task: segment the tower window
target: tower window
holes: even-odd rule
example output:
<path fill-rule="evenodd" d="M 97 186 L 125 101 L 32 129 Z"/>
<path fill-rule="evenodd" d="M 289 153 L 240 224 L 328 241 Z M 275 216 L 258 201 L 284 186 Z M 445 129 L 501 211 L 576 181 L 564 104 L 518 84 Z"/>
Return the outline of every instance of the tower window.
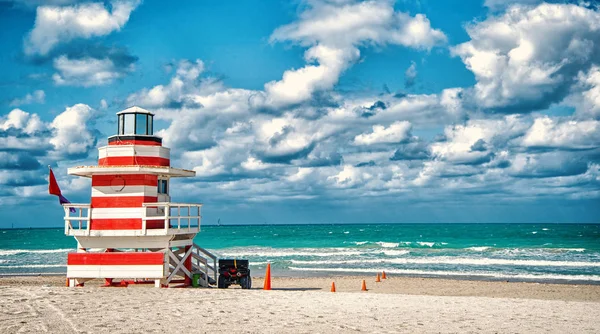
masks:
<path fill-rule="evenodd" d="M 168 180 L 160 179 L 158 181 L 158 194 L 168 194 Z"/>
<path fill-rule="evenodd" d="M 133 107 L 119 113 L 118 114 L 118 135 L 142 135 L 153 136 L 153 114 L 145 110 L 138 107 Z"/>
<path fill-rule="evenodd" d="M 122 135 L 124 132 L 124 115 L 122 114 L 117 116 L 119 117 L 118 124 L 118 131 L 117 133 Z"/>
<path fill-rule="evenodd" d="M 124 114 L 124 133 L 122 134 L 134 134 L 135 118 L 135 114 Z"/>

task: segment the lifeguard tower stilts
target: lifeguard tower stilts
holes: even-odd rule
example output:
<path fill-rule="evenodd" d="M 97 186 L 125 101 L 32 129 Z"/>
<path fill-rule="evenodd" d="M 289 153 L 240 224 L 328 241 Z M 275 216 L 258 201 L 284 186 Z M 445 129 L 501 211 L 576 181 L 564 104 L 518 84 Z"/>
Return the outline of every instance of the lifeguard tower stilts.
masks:
<path fill-rule="evenodd" d="M 108 138 L 108 145 L 99 149 L 98 166 L 81 166 L 68 169 L 68 174 L 91 178 L 92 188 L 90 204 L 65 204 L 65 234 L 77 240 L 77 251 L 68 254 L 67 265 L 68 286 L 82 286 L 87 280 L 104 278 L 106 286 L 123 285 L 134 283 L 152 283 L 157 287 L 200 285 L 205 287 L 216 282 L 216 256 L 193 243 L 193 239 L 200 230 L 201 204 L 170 203 L 170 179 L 176 177 L 195 177 L 195 171 L 170 167 L 170 149 L 162 146 L 162 139 L 153 134 L 153 113 L 138 107 L 133 107 L 118 113 L 118 134 Z"/>

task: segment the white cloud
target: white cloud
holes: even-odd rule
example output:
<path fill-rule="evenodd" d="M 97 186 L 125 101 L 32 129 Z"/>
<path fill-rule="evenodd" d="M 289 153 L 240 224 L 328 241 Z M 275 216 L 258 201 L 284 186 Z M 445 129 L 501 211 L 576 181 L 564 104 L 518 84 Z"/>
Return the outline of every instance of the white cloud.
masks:
<path fill-rule="evenodd" d="M 410 122 L 404 121 L 393 122 L 389 127 L 378 125 L 373 126 L 371 133 L 367 133 L 361 134 L 355 137 L 354 140 L 355 145 L 369 145 L 381 143 L 399 143 L 407 140 L 411 138 L 410 132 L 412 127 Z"/>
<path fill-rule="evenodd" d="M 447 126 L 444 132 L 446 137 L 445 141 L 433 143 L 431 146 L 432 154 L 437 158 L 446 161 L 458 164 L 482 164 L 490 161 L 495 147 L 501 147 L 505 145 L 514 138 L 521 136 L 527 129 L 530 122 L 522 117 L 511 115 L 498 120 L 488 119 L 476 119 L 467 121 L 464 125 Z"/>
<path fill-rule="evenodd" d="M 286 105 L 299 103 L 310 99 L 315 91 L 330 90 L 337 82 L 342 72 L 350 66 L 350 64 L 359 58 L 359 53 L 358 49 L 352 47 L 344 48 L 334 48 L 323 45 L 318 45 L 308 49 L 305 53 L 305 60 L 308 62 L 317 61 L 320 65 L 309 65 L 297 70 L 288 70 L 284 72 L 282 80 L 278 81 L 272 81 L 264 85 L 268 98 L 268 103 L 276 107 Z"/>
<path fill-rule="evenodd" d="M 42 131 L 45 127 L 43 123 L 37 114 L 31 114 L 17 108 L 12 110 L 6 117 L 0 118 L 0 130 L 6 131 L 12 128 L 12 129 L 19 130 L 29 135 Z"/>
<path fill-rule="evenodd" d="M 333 90 L 343 72 L 360 58 L 360 48 L 398 44 L 424 50 L 444 42 L 445 38 L 434 38 L 434 43 L 418 34 L 402 40 L 392 32 L 409 23 L 398 19 L 390 3 L 341 1 L 334 2 L 310 1 L 311 7 L 301 13 L 298 21 L 276 30 L 271 37 L 271 41 L 290 41 L 307 47 L 305 54 L 306 66 L 285 71 L 281 80 L 267 83 L 264 90 L 250 90 L 225 87 L 223 82 L 207 78 L 201 61 L 182 61 L 171 69 L 172 76 L 169 82 L 142 90 L 129 96 L 128 104 L 140 103 L 153 108 L 158 120 L 170 122 L 160 133 L 166 145 L 173 148 L 173 165 L 195 170 L 199 178 L 184 186 L 192 193 L 215 197 L 247 199 L 249 194 L 260 200 L 319 197 L 325 200 L 345 200 L 358 197 L 384 197 L 401 192 L 411 192 L 410 199 L 456 199 L 462 193 L 492 194 L 500 199 L 520 193 L 538 179 L 548 180 L 585 173 L 585 157 L 571 164 L 569 160 L 592 151 L 565 156 L 563 148 L 582 148 L 594 138 L 591 127 L 582 140 L 578 136 L 564 137 L 565 144 L 547 143 L 544 150 L 529 146 L 533 139 L 527 137 L 537 115 L 513 116 L 491 115 L 474 110 L 465 96 L 474 92 L 468 88 L 449 88 L 434 94 L 350 94 L 334 91 L 327 94 L 315 94 Z M 520 7 L 512 13 L 473 25 L 482 29 L 493 20 L 508 22 L 483 32 L 472 28 L 469 50 L 488 52 L 490 57 L 511 57 L 497 68 L 475 65 L 478 84 L 500 85 L 517 80 L 534 92 L 533 66 L 542 68 L 556 59 L 552 56 L 540 63 L 539 35 L 519 25 L 526 10 Z M 493 95 L 503 107 L 528 95 L 527 90 L 509 87 L 503 88 L 507 97 Z M 550 117 L 554 125 L 547 131 L 548 135 L 565 131 L 585 132 L 577 127 L 563 129 L 561 124 L 575 119 Z M 571 73 L 580 73 L 590 80 L 581 89 L 586 92 L 595 87 L 593 77 L 582 65 Z M 515 40 L 512 32 L 522 28 L 526 41 L 512 45 Z M 573 60 L 573 64 L 590 64 L 584 53 L 572 51 L 583 63 Z M 403 15 L 411 21 L 430 24 L 424 17 Z M 517 71 L 517 62 L 523 65 L 524 74 Z M 530 165 L 523 164 L 523 155 L 529 157 Z M 557 150 L 562 154 L 548 155 L 546 151 Z M 413 132 L 424 138 L 414 140 Z M 320 103 L 321 96 L 331 103 Z M 506 76 L 498 69 L 508 69 Z M 559 165 L 568 163 L 568 167 L 561 169 Z M 501 31 L 508 31 L 506 39 Z"/>
<path fill-rule="evenodd" d="M 44 104 L 45 102 L 45 92 L 42 90 L 36 90 L 32 93 L 29 93 L 24 97 L 20 99 L 18 98 L 13 100 L 9 105 L 12 106 L 17 106 L 31 104 L 35 103 Z"/>
<path fill-rule="evenodd" d="M 310 8 L 300 14 L 300 20 L 276 29 L 271 37 L 271 41 L 282 41 L 289 40 L 296 41 L 305 46 L 320 44 L 342 47 L 367 44 L 395 44 L 420 49 L 429 49 L 446 41 L 446 37 L 442 31 L 432 28 L 428 19 L 420 13 L 413 17 L 405 13 L 394 11 L 393 4 L 387 1 L 375 1 L 357 2 L 353 1 L 334 3 L 326 1 L 313 1 Z"/>
<path fill-rule="evenodd" d="M 479 107 L 504 110 L 515 112 L 524 112 L 546 108 L 553 103 L 559 102 L 565 97 L 576 80 L 580 70 L 584 70 L 600 59 L 600 47 L 597 36 L 600 31 L 600 12 L 573 5 L 544 3 L 534 8 L 517 5 L 510 7 L 502 16 L 492 16 L 483 21 L 468 25 L 467 30 L 471 40 L 453 48 L 453 53 L 459 55 L 469 70 L 474 73 L 477 81 L 473 92 L 475 101 Z"/>
<path fill-rule="evenodd" d="M 510 176 L 525 178 L 545 178 L 572 176 L 583 174 L 588 170 L 588 163 L 582 159 L 578 159 L 574 153 L 570 152 L 544 152 L 539 154 L 519 153 L 515 154 L 511 161 L 511 165 L 507 170 Z M 535 189 L 532 191 L 539 191 L 539 189 Z"/>
<path fill-rule="evenodd" d="M 569 103 L 575 105 L 576 107 L 577 116 L 584 119 L 589 118 L 600 119 L 600 66 L 593 65 L 588 72 L 581 71 L 578 76 L 578 85 L 573 90 L 572 94 L 568 97 Z"/>
<path fill-rule="evenodd" d="M 94 110 L 86 104 L 77 104 L 70 107 L 68 107 L 49 124 L 49 127 L 53 132 L 52 138 L 49 139 L 49 143 L 53 145 L 55 153 L 60 156 L 86 156 L 89 151 L 95 147 L 96 139 L 86 124 L 94 116 Z"/>
<path fill-rule="evenodd" d="M 91 129 L 88 124 L 94 114 L 94 110 L 84 104 L 77 104 L 68 108 L 49 123 L 43 122 L 37 114 L 31 114 L 20 109 L 13 109 L 6 117 L 0 117 L 0 170 L 34 170 L 49 163 L 54 164 L 58 161 L 66 161 L 73 159 L 86 158 L 89 152 L 95 148 L 96 141 L 95 130 Z M 40 182 L 35 178 L 26 177 L 19 181 L 15 179 L 19 186 Z"/>
<path fill-rule="evenodd" d="M 465 116 L 465 110 L 462 105 L 462 89 L 454 88 L 443 90 L 441 94 L 411 94 L 398 98 L 391 95 L 387 95 L 372 97 L 357 101 L 347 100 L 349 104 L 357 103 L 364 108 L 372 108 L 378 100 L 385 104 L 385 108 L 374 108 L 378 110 L 368 110 L 368 113 L 374 114 L 369 118 L 377 122 L 393 122 L 397 120 L 405 120 L 409 121 L 414 125 L 433 124 L 437 125 L 446 124 L 462 120 Z"/>
<path fill-rule="evenodd" d="M 298 21 L 276 29 L 271 36 L 270 41 L 291 41 L 310 47 L 305 54 L 305 59 L 309 64 L 302 68 L 286 71 L 281 81 L 273 81 L 265 84 L 266 102 L 275 108 L 300 103 L 309 99 L 315 92 L 329 90 L 337 83 L 342 72 L 360 58 L 360 46 L 395 44 L 417 49 L 428 50 L 435 46 L 446 42 L 446 37 L 441 31 L 432 28 L 428 19 L 423 14 L 418 14 L 414 17 L 402 12 L 395 12 L 391 3 L 386 1 L 344 2 L 312 1 L 309 8 L 301 13 Z M 319 65 L 311 65 L 314 60 Z"/>
<path fill-rule="evenodd" d="M 253 157 L 249 157 L 247 160 L 241 163 L 241 166 L 246 169 L 251 171 L 262 170 L 267 169 L 269 166 L 261 161 Z"/>
<path fill-rule="evenodd" d="M 64 43 L 77 38 L 88 38 L 107 35 L 114 31 L 120 30 L 128 21 L 132 11 L 140 4 L 140 1 L 111 1 L 111 12 L 101 3 L 84 3 L 71 6 L 41 6 L 37 8 L 35 25 L 25 40 L 24 52 L 30 55 L 34 54 L 45 55 L 60 43 Z"/>
<path fill-rule="evenodd" d="M 117 67 L 110 58 L 99 59 L 93 58 L 71 59 L 63 55 L 53 60 L 53 64 L 58 73 L 55 73 L 52 77 L 56 85 L 69 85 L 89 87 L 90 86 L 96 86 L 108 84 L 117 79 L 124 77 L 127 72 L 133 71 L 135 65 L 131 64 L 126 68 L 122 69 Z"/>
<path fill-rule="evenodd" d="M 547 116 L 534 119 L 534 123 L 524 136 L 522 141 L 522 145 L 528 147 L 549 147 L 571 149 L 585 149 L 596 148 L 600 146 L 600 121 L 590 120 L 578 121 L 574 120 L 566 121 L 556 121 Z"/>
<path fill-rule="evenodd" d="M 176 72 L 167 85 L 158 85 L 150 89 L 144 89 L 137 93 L 130 95 L 127 100 L 129 105 L 139 105 L 153 108 L 167 106 L 173 103 L 194 102 L 193 99 L 200 91 L 213 91 L 211 85 L 198 85 L 196 82 L 205 69 L 204 63 L 199 59 L 192 62 L 186 60 L 182 60 L 178 63 Z M 220 85 L 217 85 L 220 89 Z"/>

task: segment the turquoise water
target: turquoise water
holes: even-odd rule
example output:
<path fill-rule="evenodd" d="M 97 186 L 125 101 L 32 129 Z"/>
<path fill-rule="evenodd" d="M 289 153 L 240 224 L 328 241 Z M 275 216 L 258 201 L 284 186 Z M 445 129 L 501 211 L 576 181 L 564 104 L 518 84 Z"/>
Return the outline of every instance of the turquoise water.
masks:
<path fill-rule="evenodd" d="M 384 270 L 390 274 L 423 277 L 439 277 L 500 280 L 579 282 L 600 284 L 600 225 L 594 224 L 371 224 L 367 225 L 258 225 L 236 226 L 204 226 L 194 241 L 222 258 L 249 258 L 253 272 L 262 276 L 266 263 L 271 262 L 274 275 L 299 276 L 349 274 L 372 274 Z M 0 231 L 0 274 L 65 273 L 66 252 L 75 249 L 75 239 L 64 236 L 63 229 L 19 229 Z"/>

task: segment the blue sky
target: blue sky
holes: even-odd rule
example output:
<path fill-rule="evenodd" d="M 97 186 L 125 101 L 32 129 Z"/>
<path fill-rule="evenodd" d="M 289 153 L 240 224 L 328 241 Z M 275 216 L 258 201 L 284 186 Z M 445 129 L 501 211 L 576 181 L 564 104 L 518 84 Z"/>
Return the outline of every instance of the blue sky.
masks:
<path fill-rule="evenodd" d="M 288 1 L 189 1 L 167 6 L 158 1 L 0 1 L 0 88 L 0 227 L 39 227 L 62 226 L 62 211 L 54 197 L 47 194 L 47 165 L 52 165 L 64 195 L 73 202 L 89 203 L 90 180 L 68 176 L 66 168 L 96 163 L 97 150 L 116 129 L 115 113 L 135 104 L 156 113 L 156 128 L 172 152 L 172 166 L 196 170 L 196 178 L 174 181 L 170 192 L 176 202 L 204 202 L 203 222 L 256 223 L 483 222 L 600 222 L 600 10 L 593 2 L 520 0 L 438 1 L 431 0 L 377 1 L 326 0 Z"/>

